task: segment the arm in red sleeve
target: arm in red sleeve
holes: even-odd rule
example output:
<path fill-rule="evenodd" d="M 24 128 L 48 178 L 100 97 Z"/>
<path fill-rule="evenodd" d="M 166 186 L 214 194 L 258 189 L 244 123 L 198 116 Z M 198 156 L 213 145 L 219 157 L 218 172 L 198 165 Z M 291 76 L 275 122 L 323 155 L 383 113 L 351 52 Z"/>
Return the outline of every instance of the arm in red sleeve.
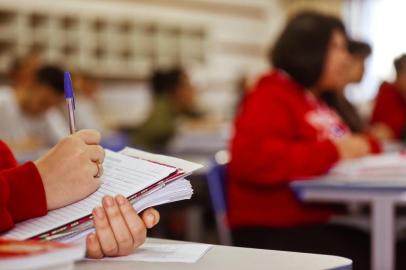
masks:
<path fill-rule="evenodd" d="M 379 123 L 385 124 L 392 132 L 395 139 L 399 139 L 402 137 L 405 127 L 405 111 L 401 102 L 402 98 L 391 85 L 387 84 L 383 84 L 381 87 L 377 96 L 371 122 L 372 124 Z"/>
<path fill-rule="evenodd" d="M 260 101 L 256 100 L 255 106 L 248 106 L 242 113 L 237 121 L 235 137 L 233 141 L 231 154 L 232 158 L 230 165 L 230 173 L 235 175 L 235 178 L 252 183 L 271 185 L 285 183 L 297 178 L 324 174 L 338 161 L 339 155 L 335 145 L 330 140 L 319 141 L 315 139 L 304 139 L 298 136 L 296 130 L 301 128 L 298 127 L 297 118 L 293 117 L 292 107 L 274 98 L 261 99 L 267 103 L 262 105 Z"/>
<path fill-rule="evenodd" d="M 288 140 L 274 138 L 270 138 L 260 146 L 247 149 L 251 143 L 245 143 L 246 147 L 242 145 L 236 146 L 235 151 L 240 151 L 245 153 L 241 156 L 234 156 L 231 166 L 235 166 L 239 167 L 239 179 L 243 179 L 260 184 L 279 184 L 285 182 L 290 182 L 292 179 L 324 174 L 338 161 L 338 153 L 336 147 L 331 141 L 315 142 L 292 142 Z"/>
<path fill-rule="evenodd" d="M 373 154 L 377 154 L 382 153 L 382 145 L 380 141 L 375 137 L 372 135 L 368 133 L 365 134 L 365 135 L 368 142 L 370 146 L 370 152 Z"/>
<path fill-rule="evenodd" d="M 23 220 L 47 214 L 47 207 L 45 193 L 42 181 L 38 171 L 36 167 L 31 161 L 23 165 L 5 170 L 0 172 L 0 231 L 4 231 L 12 228 L 15 223 Z"/>

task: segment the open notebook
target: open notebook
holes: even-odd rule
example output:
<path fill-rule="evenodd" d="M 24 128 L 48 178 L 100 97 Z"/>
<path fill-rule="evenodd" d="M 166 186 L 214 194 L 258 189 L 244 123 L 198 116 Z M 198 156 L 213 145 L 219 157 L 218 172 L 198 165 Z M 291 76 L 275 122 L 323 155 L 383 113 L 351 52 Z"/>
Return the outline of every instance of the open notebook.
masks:
<path fill-rule="evenodd" d="M 120 153 L 116 153 L 106 149 L 106 157 L 104 163 L 104 174 L 101 179 L 102 183 L 100 188 L 85 199 L 62 208 L 51 211 L 45 216 L 28 220 L 20 223 L 12 230 L 2 235 L 2 237 L 24 240 L 25 239 L 50 239 L 66 238 L 87 230 L 93 226 L 91 219 L 91 213 L 93 208 L 101 204 L 101 200 L 104 195 L 113 195 L 121 194 L 129 199 L 133 204 L 136 210 L 139 212 L 149 207 L 190 198 L 192 196 L 193 190 L 189 182 L 183 178 L 191 174 L 194 170 L 199 169 L 201 165 L 175 158 L 152 154 L 134 149 L 127 148 Z"/>

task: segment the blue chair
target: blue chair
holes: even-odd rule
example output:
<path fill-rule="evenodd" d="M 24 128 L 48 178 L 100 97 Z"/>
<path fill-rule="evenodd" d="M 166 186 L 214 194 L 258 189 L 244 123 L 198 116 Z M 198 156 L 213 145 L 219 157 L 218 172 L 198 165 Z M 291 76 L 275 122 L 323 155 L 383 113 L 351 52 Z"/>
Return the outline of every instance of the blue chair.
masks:
<path fill-rule="evenodd" d="M 207 176 L 208 182 L 209 191 L 213 208 L 215 214 L 216 224 L 218 234 L 221 245 L 232 245 L 231 233 L 227 218 L 227 207 L 226 178 L 226 164 L 219 164 L 214 162 L 209 171 Z"/>

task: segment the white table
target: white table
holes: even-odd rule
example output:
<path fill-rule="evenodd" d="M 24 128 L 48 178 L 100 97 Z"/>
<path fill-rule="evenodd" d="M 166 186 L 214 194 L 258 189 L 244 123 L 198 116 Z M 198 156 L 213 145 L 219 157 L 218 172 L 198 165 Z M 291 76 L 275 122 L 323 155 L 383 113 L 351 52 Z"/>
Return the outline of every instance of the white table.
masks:
<path fill-rule="evenodd" d="M 300 200 L 312 202 L 341 203 L 367 203 L 371 205 L 372 212 L 371 219 L 371 265 L 373 270 L 391 270 L 395 268 L 395 245 L 396 241 L 395 224 L 395 206 L 401 204 L 406 204 L 406 176 L 394 175 L 376 177 L 374 180 L 369 177 L 364 179 L 360 176 L 355 176 L 351 177 L 345 176 L 327 176 L 308 181 L 295 181 L 292 185 Z"/>
<path fill-rule="evenodd" d="M 349 270 L 353 267 L 351 260 L 345 258 L 333 256 L 310 254 L 266 250 L 219 246 L 214 246 L 207 254 L 196 263 L 192 264 L 180 263 L 162 263 L 140 262 L 110 262 L 94 261 L 80 262 L 75 265 L 75 270 L 132 270 L 169 270 L 173 269 L 180 270 L 213 270 L 217 269 L 232 270 L 267 270 L 272 269 L 285 270 L 330 269 Z M 147 242 L 162 243 L 167 243 L 180 242 L 160 239 L 148 239 Z"/>

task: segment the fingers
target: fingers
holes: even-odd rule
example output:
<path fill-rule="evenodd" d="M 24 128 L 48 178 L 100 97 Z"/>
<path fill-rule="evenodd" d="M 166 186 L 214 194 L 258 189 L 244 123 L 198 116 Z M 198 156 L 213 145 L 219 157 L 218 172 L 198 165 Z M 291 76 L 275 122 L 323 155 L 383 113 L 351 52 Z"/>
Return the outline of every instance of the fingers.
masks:
<path fill-rule="evenodd" d="M 90 258 L 99 258 L 103 256 L 118 256 L 127 255 L 133 251 L 137 247 L 144 243 L 146 238 L 146 226 L 153 227 L 159 220 L 159 213 L 153 209 L 149 209 L 143 213 L 143 219 L 140 218 L 128 200 L 123 195 L 119 195 L 114 199 L 110 196 L 105 196 L 102 201 L 103 207 L 94 208 L 93 212 L 94 222 L 96 230 L 96 236 L 90 235 L 87 240 L 87 253 Z"/>
<path fill-rule="evenodd" d="M 86 246 L 86 255 L 87 257 L 95 259 L 99 259 L 103 257 L 104 256 L 102 250 L 101 246 L 97 237 L 94 233 L 93 233 L 89 235 L 86 240 L 87 245 Z"/>
<path fill-rule="evenodd" d="M 149 208 L 142 213 L 142 219 L 146 227 L 149 229 L 153 227 L 159 222 L 160 216 L 159 212 L 156 210 L 152 208 Z"/>
<path fill-rule="evenodd" d="M 83 140 L 86 144 L 91 145 L 96 145 L 100 144 L 101 139 L 101 135 L 98 131 L 94 130 L 86 129 L 85 130 L 81 130 L 74 134 L 76 135 L 73 136 L 77 136 Z"/>
<path fill-rule="evenodd" d="M 89 155 L 90 159 L 94 162 L 99 161 L 97 162 L 103 163 L 105 156 L 105 150 L 99 145 L 88 145 L 87 147 L 86 145 L 87 152 Z"/>
<path fill-rule="evenodd" d="M 101 249 L 104 255 L 109 256 L 117 256 L 118 252 L 118 245 L 115 239 L 115 237 L 110 225 L 104 209 L 102 207 L 98 207 L 93 210 L 93 216 L 97 237 L 99 241 Z"/>
<path fill-rule="evenodd" d="M 133 249 L 141 245 L 145 242 L 146 236 L 146 227 L 144 223 L 128 200 L 122 195 L 116 196 L 116 201 L 119 206 L 121 213 L 125 220 L 133 239 Z"/>
<path fill-rule="evenodd" d="M 133 238 L 130 232 L 126 222 L 120 210 L 116 201 L 110 196 L 105 196 L 103 199 L 103 206 L 107 215 L 110 226 L 112 230 L 118 247 L 118 251 L 117 255 L 126 255 L 133 251 L 134 247 L 133 242 Z"/>

